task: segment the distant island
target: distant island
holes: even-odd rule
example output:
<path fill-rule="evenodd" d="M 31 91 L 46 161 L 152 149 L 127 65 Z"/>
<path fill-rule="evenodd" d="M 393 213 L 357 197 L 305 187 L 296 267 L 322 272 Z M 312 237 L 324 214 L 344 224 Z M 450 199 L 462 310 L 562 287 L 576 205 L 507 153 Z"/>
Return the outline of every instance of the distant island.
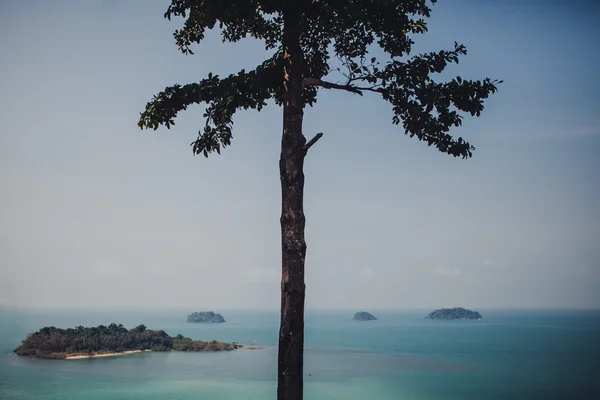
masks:
<path fill-rule="evenodd" d="M 461 307 L 457 307 L 453 308 L 446 308 L 438 309 L 430 313 L 425 319 L 434 319 L 438 320 L 440 319 L 444 320 L 463 319 L 481 319 L 482 317 L 480 313 L 476 311 L 472 311 Z"/>
<path fill-rule="evenodd" d="M 21 345 L 14 350 L 17 355 L 45 359 L 71 359 L 112 356 L 148 351 L 226 351 L 233 350 L 243 347 L 236 343 L 226 343 L 213 340 L 209 342 L 195 340 L 179 335 L 172 337 L 162 330 L 148 330 L 143 324 L 129 330 L 122 326 L 113 323 L 108 326 L 88 327 L 79 326 L 75 328 L 63 329 L 53 327 L 45 327 L 34 333 L 28 335 Z"/>
<path fill-rule="evenodd" d="M 202 323 L 222 323 L 226 322 L 222 315 L 211 311 L 207 312 L 194 312 L 187 317 L 187 322 Z"/>
<path fill-rule="evenodd" d="M 367 312 L 361 311 L 362 312 L 357 312 L 353 317 L 352 319 L 358 321 L 366 321 L 377 320 L 377 318 L 371 314 Z"/>

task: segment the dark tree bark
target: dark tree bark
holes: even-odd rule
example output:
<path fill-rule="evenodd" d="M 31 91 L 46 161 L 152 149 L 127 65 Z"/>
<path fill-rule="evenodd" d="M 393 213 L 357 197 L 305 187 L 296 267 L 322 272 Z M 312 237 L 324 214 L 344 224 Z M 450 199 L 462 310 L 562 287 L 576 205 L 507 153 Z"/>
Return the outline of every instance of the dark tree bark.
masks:
<path fill-rule="evenodd" d="M 303 166 L 306 151 L 305 146 L 306 140 L 302 132 L 303 111 L 302 88 L 302 73 L 303 55 L 299 44 L 300 28 L 300 16 L 294 9 L 288 9 L 284 16 L 284 112 L 280 162 L 280 174 L 282 194 L 282 210 L 281 219 L 282 251 L 281 312 L 278 358 L 278 385 L 277 396 L 278 400 L 301 400 L 303 396 L 304 307 L 305 297 L 304 269 L 306 248 L 304 235 L 305 221 L 303 206 L 304 179 Z"/>

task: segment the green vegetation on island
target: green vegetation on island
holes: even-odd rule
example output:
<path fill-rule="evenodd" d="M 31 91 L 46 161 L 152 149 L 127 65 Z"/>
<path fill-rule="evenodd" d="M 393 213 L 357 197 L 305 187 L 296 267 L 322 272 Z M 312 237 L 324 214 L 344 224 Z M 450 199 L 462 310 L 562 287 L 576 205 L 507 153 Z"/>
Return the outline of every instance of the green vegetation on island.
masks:
<path fill-rule="evenodd" d="M 361 311 L 362 312 L 357 312 L 353 317 L 352 319 L 354 320 L 361 321 L 368 321 L 377 320 L 377 318 L 371 314 L 367 312 Z"/>
<path fill-rule="evenodd" d="M 181 335 L 171 337 L 163 330 L 148 330 L 143 324 L 129 330 L 122 326 L 113 323 L 108 326 L 88 327 L 79 326 L 75 328 L 63 329 L 53 327 L 45 327 L 34 333 L 28 335 L 21 345 L 14 350 L 17 355 L 48 359 L 65 359 L 71 356 L 86 356 L 137 351 L 222 351 L 234 350 L 243 346 L 233 343 L 225 343 L 214 340 L 209 342 L 187 338 Z"/>
<path fill-rule="evenodd" d="M 430 313 L 425 319 L 441 319 L 445 320 L 460 319 L 481 319 L 482 317 L 480 313 L 476 311 L 472 311 L 461 307 L 457 307 L 453 308 L 446 308 L 438 309 Z"/>
<path fill-rule="evenodd" d="M 226 322 L 222 315 L 218 313 L 214 313 L 212 310 L 207 312 L 194 312 L 187 317 L 187 322 L 204 323 L 222 323 Z"/>

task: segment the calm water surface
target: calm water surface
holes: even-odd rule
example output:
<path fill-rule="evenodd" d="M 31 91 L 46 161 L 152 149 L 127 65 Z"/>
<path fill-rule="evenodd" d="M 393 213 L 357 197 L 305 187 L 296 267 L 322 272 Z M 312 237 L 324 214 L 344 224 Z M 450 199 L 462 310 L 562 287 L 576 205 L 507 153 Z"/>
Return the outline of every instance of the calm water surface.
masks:
<path fill-rule="evenodd" d="M 352 311 L 308 311 L 306 316 L 305 399 L 386 400 L 411 399 L 600 399 L 600 311 L 515 311 L 481 310 L 484 319 L 480 321 L 430 321 L 423 318 L 429 310 L 373 312 L 379 317 L 379 321 L 359 322 L 351 321 Z M 56 399 L 129 399 L 181 399 L 241 400 L 276 398 L 276 345 L 278 329 L 278 312 L 223 312 L 228 323 L 213 325 L 189 324 L 184 321 L 188 312 L 28 312 L 0 309 L 0 399 L 29 400 Z M 264 346 L 265 350 L 216 353 L 150 353 L 102 359 L 64 361 L 34 360 L 15 356 L 12 351 L 28 333 L 45 326 L 62 327 L 107 325 L 112 322 L 121 323 L 130 328 L 142 323 L 151 329 L 165 329 L 171 336 L 179 333 L 196 339 L 233 341 Z"/>

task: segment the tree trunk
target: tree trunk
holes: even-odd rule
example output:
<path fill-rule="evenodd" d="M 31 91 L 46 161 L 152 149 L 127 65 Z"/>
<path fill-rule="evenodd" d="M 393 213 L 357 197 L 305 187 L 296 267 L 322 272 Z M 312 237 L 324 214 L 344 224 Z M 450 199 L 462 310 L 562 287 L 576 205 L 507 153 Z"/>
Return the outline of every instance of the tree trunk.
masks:
<path fill-rule="evenodd" d="M 306 140 L 302 133 L 303 108 L 302 93 L 302 73 L 303 55 L 299 43 L 300 29 L 299 25 L 300 15 L 293 9 L 288 9 L 284 14 L 284 92 L 283 129 L 280 162 L 280 174 L 282 194 L 282 210 L 281 219 L 282 251 L 281 312 L 278 358 L 278 381 L 277 400 L 301 400 L 303 396 L 304 311 L 305 292 L 304 269 L 306 246 L 304 237 L 305 219 L 303 208 L 303 198 L 304 182 L 303 165 L 306 152 L 304 148 Z"/>

